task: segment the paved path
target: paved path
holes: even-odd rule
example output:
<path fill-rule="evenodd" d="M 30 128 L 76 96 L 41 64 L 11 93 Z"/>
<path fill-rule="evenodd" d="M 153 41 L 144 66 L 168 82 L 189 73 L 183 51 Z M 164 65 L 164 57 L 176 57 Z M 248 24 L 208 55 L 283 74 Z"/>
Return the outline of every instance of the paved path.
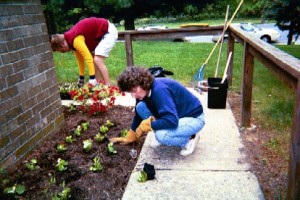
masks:
<path fill-rule="evenodd" d="M 125 200 L 133 200 L 140 199 L 145 200 L 160 199 L 196 200 L 232 199 L 236 200 L 257 199 L 264 199 L 263 194 L 259 185 L 256 177 L 250 170 L 250 166 L 245 160 L 245 156 L 243 152 L 243 146 L 237 126 L 231 110 L 228 104 L 226 109 L 207 109 L 207 92 L 202 95 L 191 89 L 192 92 L 199 97 L 203 105 L 206 118 L 206 124 L 201 134 L 200 142 L 198 143 L 197 148 L 193 154 L 187 157 L 183 157 L 179 155 L 180 148 L 161 146 L 156 149 L 150 148 L 149 143 L 154 136 L 152 132 L 148 134 L 135 168 L 132 173 L 122 199 Z M 144 163 L 154 164 L 156 172 L 156 180 L 146 181 L 144 184 L 137 181 L 138 176 L 143 169 Z M 118 104 L 134 104 L 134 100 L 127 96 L 117 101 Z"/>

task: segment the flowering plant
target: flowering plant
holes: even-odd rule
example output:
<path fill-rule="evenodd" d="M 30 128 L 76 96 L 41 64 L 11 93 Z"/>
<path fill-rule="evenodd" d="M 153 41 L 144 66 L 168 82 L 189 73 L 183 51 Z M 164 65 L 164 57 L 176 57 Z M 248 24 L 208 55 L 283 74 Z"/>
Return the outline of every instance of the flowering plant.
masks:
<path fill-rule="evenodd" d="M 86 84 L 82 87 L 78 89 L 71 90 L 70 93 L 72 99 L 80 104 L 80 106 L 79 106 L 82 111 L 87 112 L 91 115 L 96 115 L 107 111 L 107 109 L 113 107 L 115 100 L 115 96 L 122 94 L 118 87 L 114 86 L 109 86 L 102 83 L 100 83 L 95 86 L 94 86 L 90 84 Z"/>
<path fill-rule="evenodd" d="M 71 95 L 69 93 L 70 91 L 78 88 L 77 84 L 75 83 L 63 83 L 59 85 L 59 90 L 61 98 L 62 99 L 71 99 Z"/>

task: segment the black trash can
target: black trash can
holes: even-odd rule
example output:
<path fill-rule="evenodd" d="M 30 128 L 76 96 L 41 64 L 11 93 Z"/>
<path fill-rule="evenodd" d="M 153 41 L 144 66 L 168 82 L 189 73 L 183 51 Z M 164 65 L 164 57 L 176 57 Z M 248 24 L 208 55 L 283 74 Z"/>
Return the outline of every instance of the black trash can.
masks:
<path fill-rule="evenodd" d="M 222 79 L 220 78 L 209 78 L 207 79 L 208 87 L 208 108 L 217 109 L 225 109 L 226 107 L 227 92 L 228 88 L 228 82 L 226 78 L 224 82 L 225 83 L 221 83 Z"/>

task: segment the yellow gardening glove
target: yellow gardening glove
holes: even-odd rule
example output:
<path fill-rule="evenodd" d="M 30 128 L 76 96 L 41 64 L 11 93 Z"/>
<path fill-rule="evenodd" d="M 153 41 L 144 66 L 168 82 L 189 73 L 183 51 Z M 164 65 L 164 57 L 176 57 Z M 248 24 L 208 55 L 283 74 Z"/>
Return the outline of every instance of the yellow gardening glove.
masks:
<path fill-rule="evenodd" d="M 149 118 L 142 121 L 139 126 L 136 130 L 137 136 L 139 137 L 144 133 L 148 133 L 146 132 L 152 131 L 151 124 L 151 122 L 155 120 L 156 119 L 152 116 L 150 117 Z"/>
<path fill-rule="evenodd" d="M 123 144 L 128 144 L 136 141 L 140 138 L 137 137 L 135 132 L 134 131 L 130 129 L 127 133 L 125 138 L 123 137 L 118 137 L 110 138 L 109 141 L 114 143 L 119 142 Z"/>

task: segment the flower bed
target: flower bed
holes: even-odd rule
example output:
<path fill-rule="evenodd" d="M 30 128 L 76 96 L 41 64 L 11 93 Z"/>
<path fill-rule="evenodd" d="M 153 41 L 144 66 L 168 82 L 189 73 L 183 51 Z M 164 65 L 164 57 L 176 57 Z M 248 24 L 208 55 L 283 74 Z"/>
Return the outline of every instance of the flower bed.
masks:
<path fill-rule="evenodd" d="M 30 155 L 13 172 L 0 174 L 0 199 L 107 199 L 120 199 L 133 169 L 145 138 L 143 137 L 140 142 L 128 145 L 110 144 L 107 138 L 119 136 L 124 133 L 124 129 L 129 129 L 133 115 L 132 107 L 116 106 L 111 105 L 109 99 L 105 111 L 98 112 L 91 114 L 90 109 L 82 109 L 82 106 L 75 105 L 68 107 L 64 106 L 64 112 L 66 124 L 63 128 L 46 141 Z M 93 90 L 88 92 L 87 99 L 97 94 L 97 102 L 100 93 Z M 137 155 L 131 156 L 132 149 L 137 150 Z M 80 100 L 80 91 L 77 91 L 77 96 Z M 109 93 L 114 95 L 108 95 L 112 97 L 119 92 Z M 113 90 L 106 90 L 106 97 L 108 92 Z"/>

